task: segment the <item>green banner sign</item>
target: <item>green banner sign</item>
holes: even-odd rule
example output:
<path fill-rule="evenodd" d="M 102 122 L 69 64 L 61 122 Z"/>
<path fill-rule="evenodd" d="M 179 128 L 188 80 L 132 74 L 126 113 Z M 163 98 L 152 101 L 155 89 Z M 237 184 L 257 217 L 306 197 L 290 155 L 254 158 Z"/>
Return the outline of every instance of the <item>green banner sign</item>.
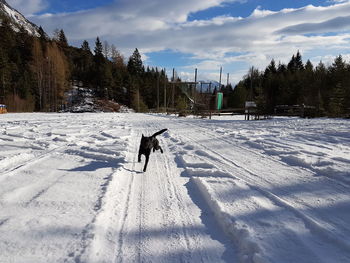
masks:
<path fill-rule="evenodd" d="M 219 92 L 217 94 L 217 110 L 221 110 L 223 105 L 223 93 Z"/>

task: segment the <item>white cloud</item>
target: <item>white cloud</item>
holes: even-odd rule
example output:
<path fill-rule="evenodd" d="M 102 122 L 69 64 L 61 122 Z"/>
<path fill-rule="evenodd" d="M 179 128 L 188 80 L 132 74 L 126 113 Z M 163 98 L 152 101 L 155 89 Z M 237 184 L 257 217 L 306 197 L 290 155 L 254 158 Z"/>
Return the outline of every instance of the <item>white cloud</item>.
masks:
<path fill-rule="evenodd" d="M 146 57 L 148 52 L 167 50 L 172 50 L 192 55 L 195 62 L 193 66 L 207 72 L 215 70 L 220 64 L 229 68 L 238 63 L 247 65 L 247 69 L 252 65 L 263 68 L 274 58 L 285 63 L 289 60 L 292 54 L 299 50 L 304 54 L 316 49 L 330 50 L 334 48 L 339 49 L 349 47 L 350 15 L 350 2 L 333 4 L 326 7 L 316 7 L 311 5 L 296 9 L 285 9 L 277 11 L 262 10 L 259 6 L 249 17 L 243 18 L 239 17 L 221 16 L 206 20 L 188 21 L 188 16 L 192 13 L 212 7 L 221 5 L 231 1 L 217 0 L 179 0 L 175 1 L 153 0 L 119 0 L 109 5 L 91 10 L 63 14 L 38 16 L 31 18 L 37 23 L 44 26 L 45 30 L 50 34 L 56 28 L 63 28 L 70 41 L 81 43 L 84 39 L 93 40 L 98 36 L 107 41 L 116 45 L 125 54 L 130 54 L 136 46 Z M 188 66 L 185 70 L 191 70 Z"/>
<path fill-rule="evenodd" d="M 325 55 L 323 56 L 316 56 L 311 58 L 310 61 L 314 64 L 312 65 L 316 66 L 321 62 L 327 66 L 331 66 L 333 63 L 335 59 L 338 55 Z M 350 61 L 350 53 L 345 53 L 347 54 L 342 54 L 342 56 L 343 60 L 349 63 Z"/>
<path fill-rule="evenodd" d="M 24 15 L 28 17 L 29 17 L 36 13 L 44 10 L 47 8 L 48 4 L 46 0 L 7 0 L 8 4 L 12 7 L 18 10 Z"/>

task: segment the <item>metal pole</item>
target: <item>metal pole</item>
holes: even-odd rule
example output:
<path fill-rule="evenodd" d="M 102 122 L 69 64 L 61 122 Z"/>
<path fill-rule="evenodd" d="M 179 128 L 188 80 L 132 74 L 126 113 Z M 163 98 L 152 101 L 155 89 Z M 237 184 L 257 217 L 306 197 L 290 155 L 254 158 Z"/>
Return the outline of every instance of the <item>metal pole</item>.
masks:
<path fill-rule="evenodd" d="M 165 112 L 167 112 L 166 97 L 166 70 L 164 67 L 164 102 Z"/>
<path fill-rule="evenodd" d="M 194 104 L 195 106 L 196 98 L 195 100 L 196 95 L 196 91 L 197 79 L 197 68 L 195 68 L 195 82 L 194 86 L 193 95 Z"/>
<path fill-rule="evenodd" d="M 137 104 L 138 112 L 140 112 L 140 99 L 139 88 L 138 86 L 137 95 Z"/>
<path fill-rule="evenodd" d="M 172 107 L 174 111 L 175 105 L 174 99 L 175 95 L 175 68 L 173 68 L 172 84 Z"/>
<path fill-rule="evenodd" d="M 159 98 L 160 100 L 159 95 L 159 72 L 157 75 L 157 112 L 159 112 Z"/>
<path fill-rule="evenodd" d="M 220 67 L 220 74 L 219 87 L 218 92 L 221 88 L 221 84 L 222 72 L 222 67 Z"/>

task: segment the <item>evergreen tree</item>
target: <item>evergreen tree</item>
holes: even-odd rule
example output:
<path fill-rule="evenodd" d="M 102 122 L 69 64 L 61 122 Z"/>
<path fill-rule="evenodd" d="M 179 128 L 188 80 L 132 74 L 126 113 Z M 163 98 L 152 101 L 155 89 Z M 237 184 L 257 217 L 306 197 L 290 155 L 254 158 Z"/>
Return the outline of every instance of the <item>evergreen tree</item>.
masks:
<path fill-rule="evenodd" d="M 44 42 L 48 41 L 49 37 L 48 39 L 48 36 L 41 26 L 39 26 L 38 32 L 40 40 L 44 41 Z"/>
<path fill-rule="evenodd" d="M 313 64 L 308 60 L 305 65 L 305 70 L 303 73 L 303 91 L 304 101 L 306 105 L 316 106 L 318 103 L 316 94 L 318 93 L 317 88 L 315 84 L 315 74 Z"/>
<path fill-rule="evenodd" d="M 58 38 L 58 42 L 60 46 L 65 48 L 68 47 L 68 42 L 64 32 L 62 28 L 59 32 Z"/>
<path fill-rule="evenodd" d="M 108 60 L 106 60 L 103 54 L 103 46 L 98 36 L 95 43 L 94 56 L 94 72 L 93 76 L 95 92 L 98 97 L 106 99 L 110 97 L 112 85 L 113 85 L 111 68 Z"/>
<path fill-rule="evenodd" d="M 295 64 L 296 70 L 300 71 L 304 69 L 304 66 L 302 61 L 302 57 L 298 49 L 296 56 L 295 57 Z"/>
<path fill-rule="evenodd" d="M 315 82 L 314 84 L 316 88 L 315 96 L 316 100 L 316 104 L 315 104 L 318 115 L 319 116 L 323 116 L 325 113 L 325 108 L 328 104 L 329 96 L 329 92 L 327 80 L 328 79 L 327 74 L 327 70 L 324 64 L 323 64 L 321 60 L 320 62 L 315 69 Z"/>
<path fill-rule="evenodd" d="M 95 43 L 94 54 L 95 52 L 95 57 L 103 57 L 103 47 L 101 42 L 99 38 L 100 37 L 97 37 Z"/>
<path fill-rule="evenodd" d="M 129 59 L 127 66 L 128 71 L 131 76 L 136 78 L 141 77 L 144 71 L 144 69 L 142 61 L 141 56 L 137 48 L 136 48 L 132 55 Z"/>
<path fill-rule="evenodd" d="M 82 45 L 81 48 L 83 52 L 91 52 L 90 47 L 88 41 L 84 40 Z"/>
<path fill-rule="evenodd" d="M 350 78 L 349 80 L 346 64 L 340 54 L 338 57 L 336 57 L 331 67 L 330 66 L 330 71 L 332 78 L 332 88 L 329 107 L 329 110 L 332 116 L 336 117 L 337 116 L 342 116 L 346 111 L 346 102 L 345 100 L 347 87 L 350 85 Z"/>
<path fill-rule="evenodd" d="M 230 106 L 231 104 L 233 108 L 243 108 L 245 107 L 245 103 L 247 96 L 247 89 L 245 85 L 244 81 L 240 81 L 234 88 L 232 96 L 230 98 Z"/>
<path fill-rule="evenodd" d="M 275 106 L 276 106 L 279 94 L 278 78 L 276 65 L 274 60 L 272 59 L 270 63 L 266 69 L 265 70 L 263 77 L 263 86 L 259 92 L 259 102 L 262 113 L 273 113 Z M 265 105 L 261 104 L 265 103 Z"/>

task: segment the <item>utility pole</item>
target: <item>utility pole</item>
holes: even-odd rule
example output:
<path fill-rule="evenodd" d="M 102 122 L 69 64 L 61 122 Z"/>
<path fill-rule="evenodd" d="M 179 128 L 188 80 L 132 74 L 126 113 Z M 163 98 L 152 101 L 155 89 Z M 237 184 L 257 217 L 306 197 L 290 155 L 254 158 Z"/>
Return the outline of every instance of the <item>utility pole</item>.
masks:
<path fill-rule="evenodd" d="M 167 112 L 166 96 L 166 70 L 164 67 L 164 102 L 165 112 Z"/>
<path fill-rule="evenodd" d="M 227 73 L 227 87 L 229 84 L 229 73 Z"/>
<path fill-rule="evenodd" d="M 221 84 L 222 72 L 222 67 L 220 67 L 220 76 L 219 83 L 219 87 L 218 92 L 221 88 Z"/>
<path fill-rule="evenodd" d="M 172 107 L 173 111 L 175 107 L 174 97 L 175 99 L 175 68 L 173 68 L 172 81 Z"/>
<path fill-rule="evenodd" d="M 197 68 L 195 68 L 195 82 L 194 86 L 193 93 L 194 106 L 195 106 L 196 98 L 195 100 L 196 95 L 196 91 L 197 79 Z"/>
<path fill-rule="evenodd" d="M 138 112 L 140 112 L 140 97 L 139 88 L 138 86 L 137 93 L 137 104 Z"/>
<path fill-rule="evenodd" d="M 254 100 L 253 99 L 253 73 L 254 67 L 251 67 L 251 74 L 250 89 L 250 101 Z"/>
<path fill-rule="evenodd" d="M 159 72 L 157 75 L 157 112 L 159 112 L 159 101 L 160 99 L 159 94 L 160 96 L 159 91 Z"/>

